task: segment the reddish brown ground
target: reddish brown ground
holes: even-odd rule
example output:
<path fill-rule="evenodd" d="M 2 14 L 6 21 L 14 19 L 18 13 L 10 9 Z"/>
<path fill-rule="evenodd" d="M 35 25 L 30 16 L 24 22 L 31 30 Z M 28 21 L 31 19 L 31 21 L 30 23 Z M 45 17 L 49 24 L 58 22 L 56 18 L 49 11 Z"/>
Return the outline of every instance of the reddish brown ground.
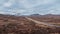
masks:
<path fill-rule="evenodd" d="M 48 28 L 43 28 L 36 25 L 37 24 L 33 22 L 26 19 L 25 17 L 21 16 L 17 16 L 5 15 L 0 15 L 0 34 L 47 34 L 54 33 L 52 34 L 59 33 L 60 31 L 60 29 L 58 28 L 50 28 L 52 29 Z M 46 18 L 41 17 L 43 18 L 38 18 L 34 17 L 34 18 L 32 16 L 32 18 L 40 21 L 47 20 L 48 19 L 49 20 L 53 18 L 48 18 L 50 19 Z M 46 21 L 48 22 L 50 21 Z M 55 19 L 53 19 L 53 20 L 54 20 Z M 57 21 L 58 21 L 58 20 L 57 19 Z"/>
<path fill-rule="evenodd" d="M 38 15 L 28 16 L 31 18 L 42 22 L 53 23 L 60 23 L 60 15 L 56 15 L 48 14 L 46 15 Z"/>

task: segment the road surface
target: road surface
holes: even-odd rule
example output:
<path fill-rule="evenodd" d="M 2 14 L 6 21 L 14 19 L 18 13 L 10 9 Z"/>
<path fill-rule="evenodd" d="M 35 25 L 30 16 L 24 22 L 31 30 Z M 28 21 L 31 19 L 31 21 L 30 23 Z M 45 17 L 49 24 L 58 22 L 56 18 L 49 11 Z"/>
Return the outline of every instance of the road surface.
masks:
<path fill-rule="evenodd" d="M 60 27 L 60 26 L 55 25 L 51 24 L 38 21 L 28 17 L 24 17 L 27 19 L 36 23 L 37 25 L 38 23 L 41 27 L 41 25 L 45 27 Z"/>

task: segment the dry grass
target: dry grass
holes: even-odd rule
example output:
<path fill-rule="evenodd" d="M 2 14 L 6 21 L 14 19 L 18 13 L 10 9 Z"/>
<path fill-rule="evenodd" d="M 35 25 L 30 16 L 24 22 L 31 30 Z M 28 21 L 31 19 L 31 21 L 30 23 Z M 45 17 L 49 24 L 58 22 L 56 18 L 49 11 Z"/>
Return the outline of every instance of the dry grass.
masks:
<path fill-rule="evenodd" d="M 37 24 L 33 22 L 26 19 L 25 17 L 19 16 L 18 17 L 16 16 L 3 15 L 0 15 L 0 34 L 45 34 L 56 33 L 60 33 L 60 29 L 59 28 L 55 28 L 49 29 L 51 28 L 43 28 L 36 25 Z"/>

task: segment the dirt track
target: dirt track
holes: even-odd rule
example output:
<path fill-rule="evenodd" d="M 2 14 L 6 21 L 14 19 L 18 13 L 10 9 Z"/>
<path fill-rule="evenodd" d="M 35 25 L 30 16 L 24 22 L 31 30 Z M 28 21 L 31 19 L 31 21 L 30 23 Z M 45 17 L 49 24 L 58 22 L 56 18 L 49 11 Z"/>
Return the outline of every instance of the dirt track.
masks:
<path fill-rule="evenodd" d="M 55 25 L 51 24 L 38 21 L 28 17 L 25 17 L 25 18 L 34 22 L 37 24 L 41 25 L 39 26 L 48 27 L 60 27 L 60 26 Z"/>

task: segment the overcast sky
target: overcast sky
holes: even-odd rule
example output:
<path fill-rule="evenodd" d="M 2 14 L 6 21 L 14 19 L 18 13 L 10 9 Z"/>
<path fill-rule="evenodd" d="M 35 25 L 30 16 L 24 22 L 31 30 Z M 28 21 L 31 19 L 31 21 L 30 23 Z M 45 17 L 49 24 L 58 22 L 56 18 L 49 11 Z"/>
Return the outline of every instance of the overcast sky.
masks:
<path fill-rule="evenodd" d="M 18 13 L 22 14 L 20 15 L 24 15 L 37 14 L 60 14 L 60 0 L 0 0 L 0 14 L 10 14 L 14 15 Z"/>

